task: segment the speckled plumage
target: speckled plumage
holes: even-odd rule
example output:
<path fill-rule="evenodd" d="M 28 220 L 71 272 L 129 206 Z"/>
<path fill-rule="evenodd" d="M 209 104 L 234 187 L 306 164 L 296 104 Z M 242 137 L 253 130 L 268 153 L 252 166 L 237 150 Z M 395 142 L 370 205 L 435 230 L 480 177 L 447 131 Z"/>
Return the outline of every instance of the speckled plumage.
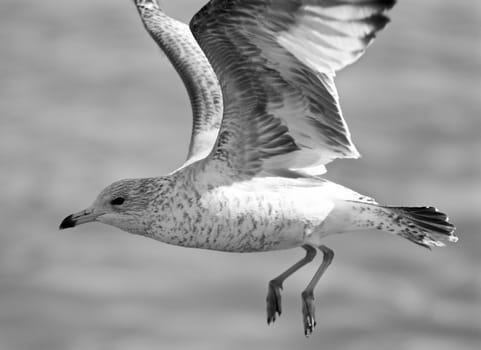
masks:
<path fill-rule="evenodd" d="M 87 222 L 96 221 L 115 226 L 129 232 L 179 246 L 234 252 L 255 252 L 302 247 L 306 250 L 306 257 L 269 282 L 267 302 L 268 324 L 281 314 L 280 291 L 284 280 L 315 257 L 317 247 L 323 254 L 323 262 L 302 294 L 304 333 L 309 336 L 315 324 L 313 289 L 333 259 L 333 251 L 322 245 L 322 238 L 330 234 L 367 229 L 377 229 L 396 234 L 424 247 L 441 246 L 446 241 L 455 243 L 454 226 L 449 223 L 446 215 L 431 207 L 389 207 L 378 204 L 373 199 L 316 176 L 324 171 L 324 165 L 336 158 L 353 158 L 358 156 L 342 114 L 334 81 L 334 72 L 357 60 L 388 21 L 384 13 L 394 5 L 394 0 L 275 0 L 211 0 L 193 19 L 190 27 L 165 15 L 154 0 L 134 0 L 145 27 L 169 58 L 187 86 L 193 110 L 193 131 L 187 160 L 179 169 L 166 176 L 118 181 L 104 189 L 87 210 L 68 216 L 59 227 L 66 228 Z"/>
<path fill-rule="evenodd" d="M 187 169 L 173 175 L 176 180 L 167 182 L 170 189 L 155 197 L 149 205 L 147 218 L 146 235 L 167 243 L 190 247 L 236 252 L 252 252 L 297 247 L 309 240 L 309 235 L 320 225 L 327 214 L 326 206 L 322 205 L 323 197 L 312 201 L 318 205 L 307 210 L 306 192 L 322 188 L 318 184 L 303 188 L 291 186 L 299 180 L 289 179 L 271 183 L 271 178 L 261 178 L 240 183 L 213 187 L 202 180 L 186 181 L 186 178 L 195 178 L 195 169 Z M 162 186 L 166 186 L 166 182 L 162 181 Z M 198 177 L 205 178 L 204 173 Z"/>
<path fill-rule="evenodd" d="M 217 133 L 221 123 L 223 106 L 221 89 L 217 78 L 210 64 L 190 31 L 189 26 L 168 16 L 161 10 L 156 1 L 144 0 L 146 1 L 135 1 L 139 13 L 148 32 L 165 53 L 183 80 L 189 95 L 193 113 L 193 124 L 192 133 L 186 165 L 205 157 L 213 147 Z"/>

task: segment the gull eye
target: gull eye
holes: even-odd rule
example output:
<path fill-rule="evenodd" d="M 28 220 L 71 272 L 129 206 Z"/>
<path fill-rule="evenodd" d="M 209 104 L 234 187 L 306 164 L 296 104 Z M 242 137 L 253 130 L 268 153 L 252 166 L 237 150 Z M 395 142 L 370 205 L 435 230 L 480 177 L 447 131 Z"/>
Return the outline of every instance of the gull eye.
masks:
<path fill-rule="evenodd" d="M 125 199 L 122 197 L 117 197 L 109 202 L 111 203 L 109 204 L 117 206 L 118 205 L 122 205 L 124 203 Z"/>

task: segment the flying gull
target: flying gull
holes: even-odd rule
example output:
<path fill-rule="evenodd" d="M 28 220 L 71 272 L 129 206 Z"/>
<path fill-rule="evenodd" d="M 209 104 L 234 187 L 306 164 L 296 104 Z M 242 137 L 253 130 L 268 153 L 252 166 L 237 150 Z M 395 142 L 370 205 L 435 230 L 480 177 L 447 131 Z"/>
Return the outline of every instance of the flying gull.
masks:
<path fill-rule="evenodd" d="M 334 81 L 335 72 L 356 61 L 388 21 L 385 13 L 394 6 L 395 0 L 211 0 L 191 20 L 190 27 L 166 15 L 154 0 L 134 0 L 146 29 L 165 53 L 183 80 L 189 94 L 193 112 L 193 130 L 186 162 L 177 170 L 165 176 L 117 181 L 103 190 L 89 208 L 64 218 L 61 229 L 95 221 L 115 226 L 126 231 L 175 245 L 231 252 L 258 252 L 303 247 L 306 256 L 268 283 L 267 320 L 271 324 L 281 313 L 281 291 L 284 280 L 314 258 L 318 249 L 323 253 L 322 263 L 302 294 L 303 330 L 308 337 L 315 325 L 313 289 L 333 259 L 333 251 L 322 244 L 322 238 L 331 234 L 358 230 L 377 229 L 400 236 L 424 247 L 443 246 L 445 242 L 456 242 L 455 229 L 446 216 L 432 207 L 395 207 L 378 204 L 375 200 L 322 178 L 326 164 L 337 158 L 357 158 L 359 154 L 352 142 L 348 128 L 343 118 Z"/>

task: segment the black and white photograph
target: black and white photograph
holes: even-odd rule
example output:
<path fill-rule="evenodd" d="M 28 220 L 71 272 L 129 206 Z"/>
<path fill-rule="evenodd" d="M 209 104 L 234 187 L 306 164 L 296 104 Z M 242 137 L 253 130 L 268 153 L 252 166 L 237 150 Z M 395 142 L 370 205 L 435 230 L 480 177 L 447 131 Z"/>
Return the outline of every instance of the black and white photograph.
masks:
<path fill-rule="evenodd" d="M 152 350 L 157 349 L 368 350 L 479 350 L 481 343 L 481 2 L 474 0 L 140 0 L 24 1 L 2 0 L 0 10 L 0 350 Z"/>

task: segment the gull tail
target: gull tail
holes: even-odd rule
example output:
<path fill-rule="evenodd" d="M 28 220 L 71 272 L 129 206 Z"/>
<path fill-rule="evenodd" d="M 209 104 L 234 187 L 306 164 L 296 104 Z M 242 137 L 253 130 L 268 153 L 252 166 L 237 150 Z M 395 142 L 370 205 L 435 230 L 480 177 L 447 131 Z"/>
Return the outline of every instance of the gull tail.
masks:
<path fill-rule="evenodd" d="M 414 243 L 427 248 L 445 246 L 445 242 L 456 242 L 459 238 L 454 234 L 455 226 L 450 223 L 447 215 L 439 211 L 433 207 L 400 207 L 378 206 L 379 211 L 375 210 L 378 220 L 374 220 L 377 229 L 394 233 L 407 239 Z"/>

